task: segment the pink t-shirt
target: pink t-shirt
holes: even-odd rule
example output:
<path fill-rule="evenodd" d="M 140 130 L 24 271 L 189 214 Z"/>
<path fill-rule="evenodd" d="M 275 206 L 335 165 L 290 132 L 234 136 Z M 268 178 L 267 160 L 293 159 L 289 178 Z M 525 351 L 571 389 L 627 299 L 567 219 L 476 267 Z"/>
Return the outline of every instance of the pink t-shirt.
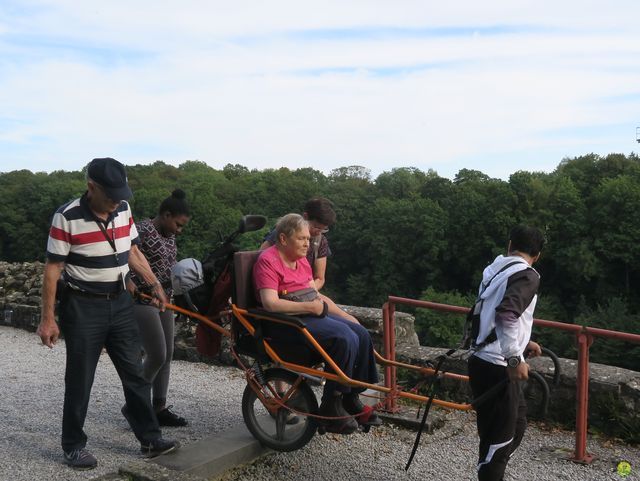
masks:
<path fill-rule="evenodd" d="M 312 270 L 306 258 L 298 259 L 297 264 L 295 269 L 291 269 L 285 265 L 280 256 L 276 246 L 271 246 L 262 252 L 253 267 L 253 281 L 256 292 L 256 298 L 260 300 L 259 289 L 272 289 L 277 291 L 279 295 L 293 292 L 310 287 L 310 281 L 313 279 Z"/>

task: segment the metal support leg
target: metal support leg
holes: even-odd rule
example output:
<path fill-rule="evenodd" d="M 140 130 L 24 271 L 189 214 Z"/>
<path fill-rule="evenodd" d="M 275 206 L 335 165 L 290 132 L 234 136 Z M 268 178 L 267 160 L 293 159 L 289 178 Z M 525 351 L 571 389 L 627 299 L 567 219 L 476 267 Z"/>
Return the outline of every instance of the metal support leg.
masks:
<path fill-rule="evenodd" d="M 578 463 L 589 464 L 593 461 L 593 456 L 586 452 L 587 444 L 588 408 L 589 372 L 589 349 L 594 339 L 587 333 L 583 331 L 577 335 L 578 353 L 578 368 L 576 384 L 576 400 L 577 404 L 576 421 L 576 432 L 575 449 L 574 454 L 571 460 Z"/>

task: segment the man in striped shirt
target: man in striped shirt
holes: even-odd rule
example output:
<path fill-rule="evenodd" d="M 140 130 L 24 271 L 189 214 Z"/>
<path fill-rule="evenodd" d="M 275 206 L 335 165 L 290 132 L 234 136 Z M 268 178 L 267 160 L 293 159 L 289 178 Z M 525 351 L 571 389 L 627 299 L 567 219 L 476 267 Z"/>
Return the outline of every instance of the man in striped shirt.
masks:
<path fill-rule="evenodd" d="M 65 463 L 76 469 L 91 469 L 97 465 L 97 459 L 85 448 L 87 437 L 83 429 L 97 363 L 103 348 L 106 348 L 122 382 L 127 408 L 126 417 L 140 443 L 143 454 L 152 457 L 176 449 L 176 442 L 163 439 L 150 399 L 150 385 L 143 377 L 139 336 L 133 316 L 133 300 L 128 291 L 129 267 L 146 283 L 153 288 L 155 302 L 162 310 L 167 300 L 165 294 L 144 256 L 138 249 L 138 235 L 127 199 L 131 197 L 124 166 L 113 158 L 100 158 L 91 160 L 87 168 L 87 190 L 83 196 L 60 207 L 54 215 L 48 240 L 42 290 L 42 317 L 37 333 L 45 345 L 52 348 L 63 330 L 66 346 L 65 395 L 63 413 L 62 445 Z M 56 296 L 59 300 L 60 330 L 55 320 L 54 308 Z"/>

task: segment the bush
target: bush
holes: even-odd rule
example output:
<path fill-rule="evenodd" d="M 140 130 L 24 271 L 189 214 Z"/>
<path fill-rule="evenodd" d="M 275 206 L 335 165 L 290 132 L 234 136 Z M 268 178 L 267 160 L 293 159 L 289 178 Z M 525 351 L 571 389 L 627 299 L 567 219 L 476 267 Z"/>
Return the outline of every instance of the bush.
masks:
<path fill-rule="evenodd" d="M 415 316 L 415 328 L 421 344 L 434 347 L 455 347 L 460 343 L 463 333 L 464 324 L 466 316 L 462 314 L 447 313 L 428 309 L 417 309 Z M 461 294 L 456 291 L 444 292 L 439 292 L 430 287 L 421 295 L 421 300 L 465 307 L 471 307 L 477 297 L 473 294 Z"/>

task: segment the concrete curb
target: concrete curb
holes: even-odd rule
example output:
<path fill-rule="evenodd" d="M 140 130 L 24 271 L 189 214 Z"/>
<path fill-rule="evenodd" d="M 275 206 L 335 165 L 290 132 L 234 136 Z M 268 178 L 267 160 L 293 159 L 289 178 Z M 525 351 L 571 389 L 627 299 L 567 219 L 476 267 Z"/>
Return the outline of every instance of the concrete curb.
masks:
<path fill-rule="evenodd" d="M 252 462 L 270 451 L 253 438 L 244 425 L 239 425 L 223 432 L 182 447 L 178 450 L 147 461 L 135 461 L 120 468 L 118 474 L 110 473 L 99 478 L 100 481 L 118 481 L 122 480 L 141 481 L 204 481 L 220 477 L 233 468 Z"/>
<path fill-rule="evenodd" d="M 178 450 L 147 461 L 136 461 L 119 468 L 119 475 L 110 474 L 99 481 L 118 481 L 126 479 L 134 481 L 203 481 L 220 478 L 233 469 L 250 463 L 273 451 L 263 447 L 249 432 L 243 424 L 182 447 Z M 402 414 L 390 414 L 379 412 L 379 416 L 386 422 L 415 429 L 419 427 L 421 417 L 416 416 L 417 409 L 409 409 L 405 406 Z M 431 432 L 444 424 L 444 416 L 436 411 L 430 413 L 425 432 Z M 371 397 L 364 402 L 375 404 L 375 398 Z"/>
<path fill-rule="evenodd" d="M 173 453 L 155 458 L 152 462 L 169 469 L 187 473 L 208 479 L 221 475 L 226 471 L 239 465 L 249 463 L 268 452 L 249 432 L 243 424 L 223 432 L 188 445 Z"/>
<path fill-rule="evenodd" d="M 134 481 L 205 481 L 207 479 L 187 473 L 168 469 L 152 462 L 139 461 L 135 461 L 124 466 L 119 469 L 119 474 L 126 477 L 125 479 L 130 479 Z"/>

